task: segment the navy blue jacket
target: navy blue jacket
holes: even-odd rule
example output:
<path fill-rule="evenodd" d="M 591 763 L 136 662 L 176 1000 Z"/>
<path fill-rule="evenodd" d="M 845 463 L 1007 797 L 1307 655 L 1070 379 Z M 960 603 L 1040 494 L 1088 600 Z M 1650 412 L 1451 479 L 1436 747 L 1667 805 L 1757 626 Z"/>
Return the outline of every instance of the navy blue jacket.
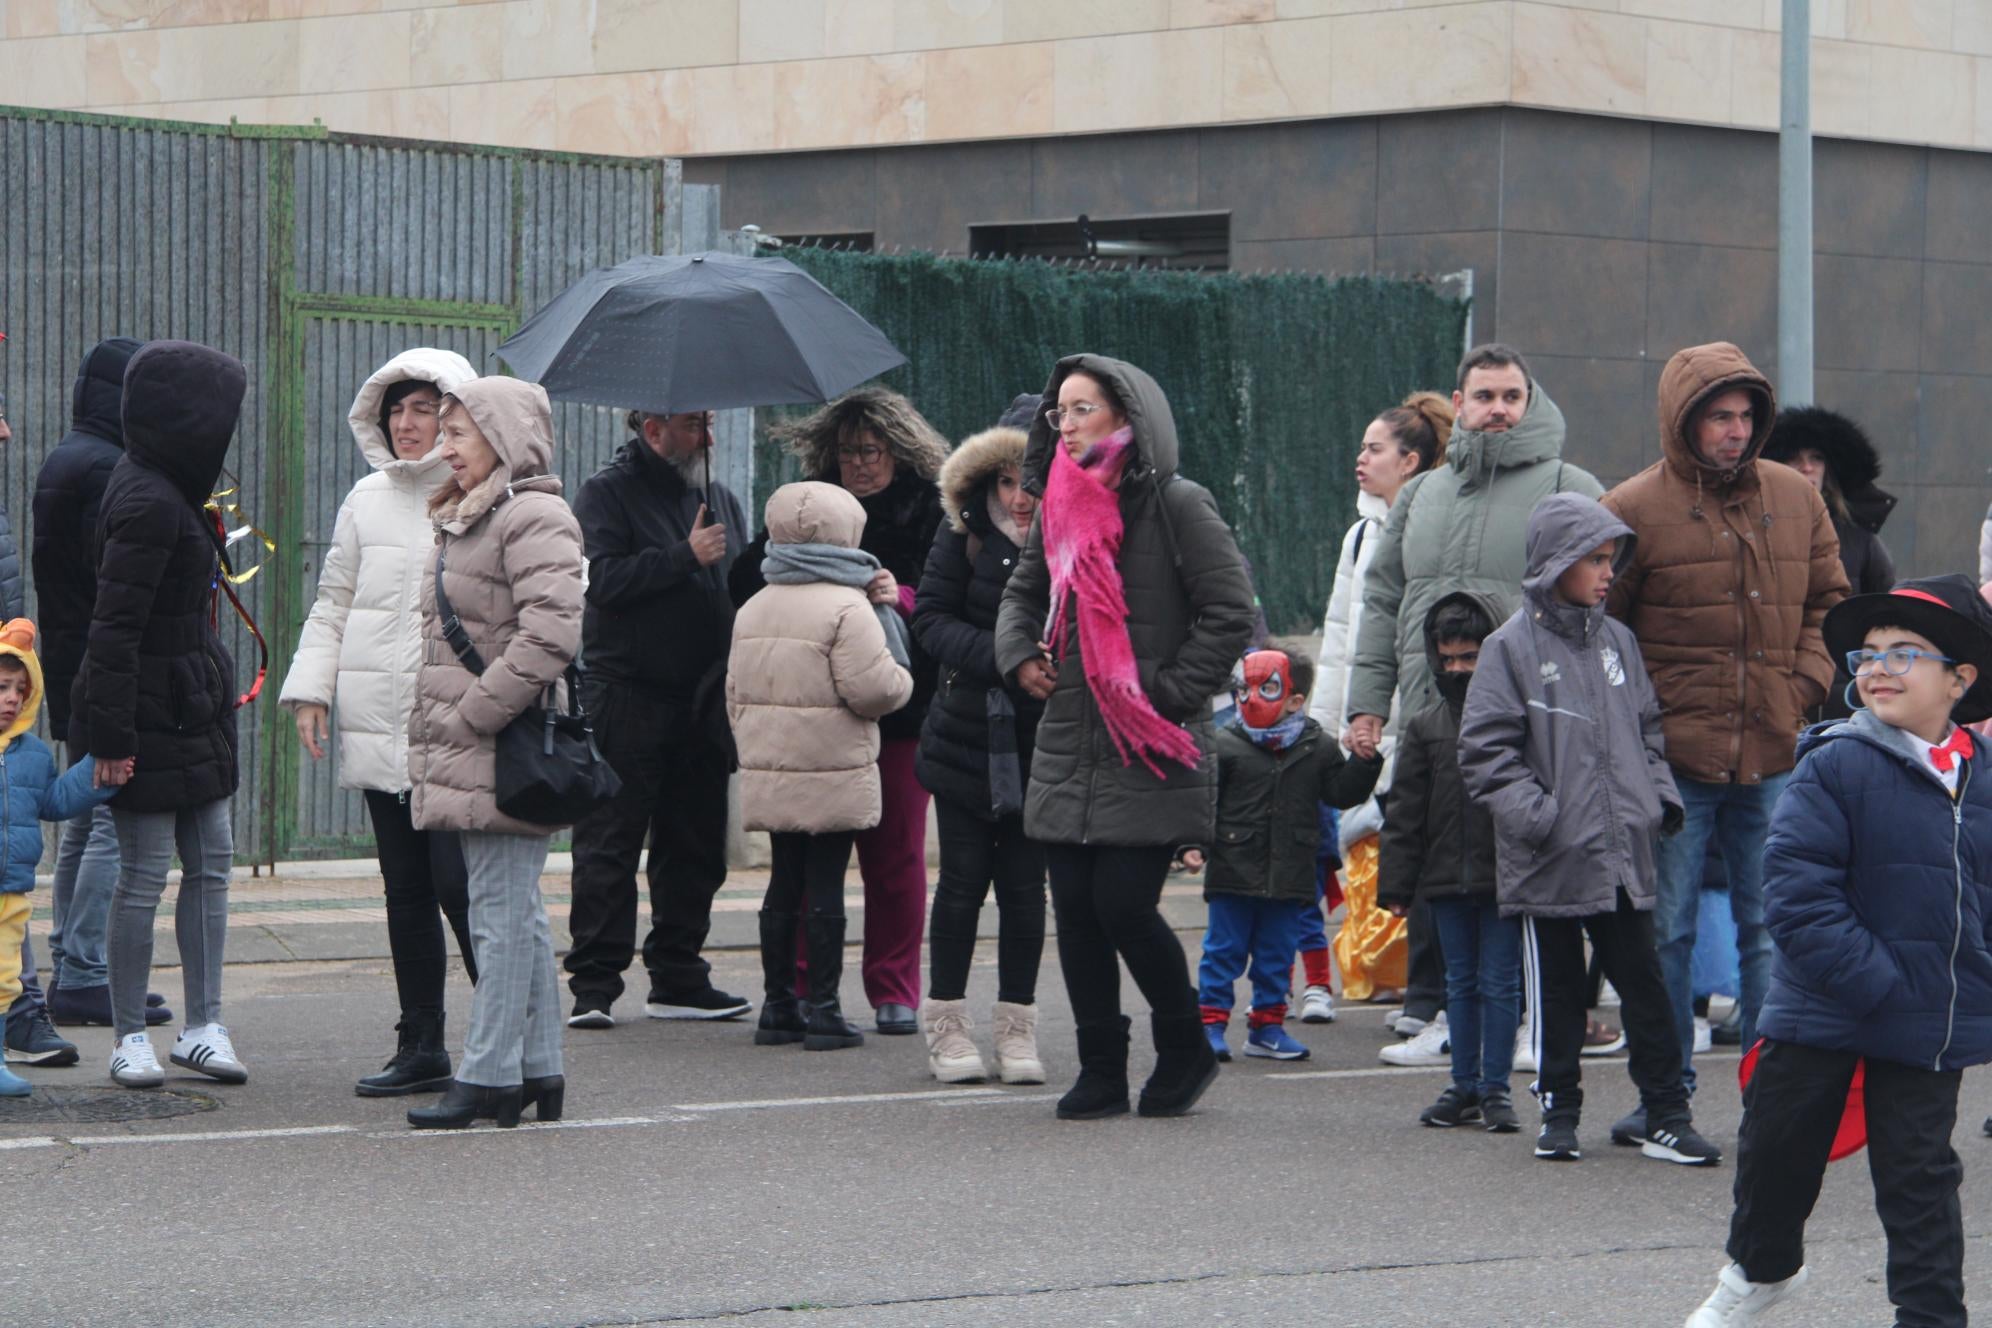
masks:
<path fill-rule="evenodd" d="M 1955 801 L 1923 757 L 1923 743 L 1862 710 L 1846 721 L 1814 726 L 1801 735 L 1798 765 L 1776 806 L 1764 858 L 1765 918 L 1775 946 L 1770 987 L 1756 1026 L 1764 1037 L 1947 1071 L 1992 1061 L 1992 798 L 1992 771 L 1985 750 L 1963 765 Z"/>

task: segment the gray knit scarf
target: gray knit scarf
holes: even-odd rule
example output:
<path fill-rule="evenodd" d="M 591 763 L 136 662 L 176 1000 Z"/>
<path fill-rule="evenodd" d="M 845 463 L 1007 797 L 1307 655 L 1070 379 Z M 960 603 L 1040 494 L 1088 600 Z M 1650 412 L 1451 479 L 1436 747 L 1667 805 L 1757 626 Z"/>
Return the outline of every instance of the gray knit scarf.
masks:
<path fill-rule="evenodd" d="M 865 590 L 882 565 L 875 556 L 860 549 L 821 543 L 770 544 L 761 567 L 764 580 L 774 584 L 806 584 L 824 582 Z M 902 667 L 911 668 L 909 645 L 905 624 L 894 605 L 874 604 L 892 658 Z"/>

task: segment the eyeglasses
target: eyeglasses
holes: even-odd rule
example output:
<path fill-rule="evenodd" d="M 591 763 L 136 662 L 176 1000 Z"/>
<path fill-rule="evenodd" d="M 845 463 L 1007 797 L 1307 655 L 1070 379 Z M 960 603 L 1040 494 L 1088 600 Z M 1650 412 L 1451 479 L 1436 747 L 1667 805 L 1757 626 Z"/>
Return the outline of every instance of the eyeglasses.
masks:
<path fill-rule="evenodd" d="M 1880 663 L 1885 673 L 1891 676 L 1905 676 L 1918 659 L 1929 659 L 1945 665 L 1953 665 L 1958 662 L 1953 658 L 1914 648 L 1898 647 L 1881 652 L 1862 649 L 1847 652 L 1845 659 L 1849 673 L 1858 677 L 1870 671 L 1872 665 Z"/>
<path fill-rule="evenodd" d="M 840 447 L 835 455 L 840 462 L 852 462 L 867 466 L 876 465 L 886 454 L 886 449 L 876 445 L 864 445 L 857 447 Z"/>
<path fill-rule="evenodd" d="M 1095 413 L 1105 408 L 1101 405 L 1081 402 L 1069 408 L 1050 408 L 1043 413 L 1055 432 L 1061 430 L 1068 415 L 1075 427 Z"/>

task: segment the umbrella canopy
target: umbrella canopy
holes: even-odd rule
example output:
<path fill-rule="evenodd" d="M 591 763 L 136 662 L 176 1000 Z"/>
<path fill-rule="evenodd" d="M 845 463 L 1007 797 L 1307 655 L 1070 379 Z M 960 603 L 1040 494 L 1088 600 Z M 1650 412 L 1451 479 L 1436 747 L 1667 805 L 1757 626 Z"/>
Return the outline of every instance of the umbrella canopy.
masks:
<path fill-rule="evenodd" d="M 521 377 L 536 381 L 557 399 L 664 413 L 823 402 L 906 361 L 876 328 L 795 265 L 783 259 L 710 252 L 694 255 L 640 257 L 589 273 L 537 312 L 493 353 Z"/>

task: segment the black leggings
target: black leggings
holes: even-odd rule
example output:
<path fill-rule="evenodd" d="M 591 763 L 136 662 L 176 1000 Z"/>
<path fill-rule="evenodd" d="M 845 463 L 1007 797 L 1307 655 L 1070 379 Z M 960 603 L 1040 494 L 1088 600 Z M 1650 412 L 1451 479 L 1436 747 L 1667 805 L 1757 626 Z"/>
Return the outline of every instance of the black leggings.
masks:
<path fill-rule="evenodd" d="M 475 984 L 477 973 L 468 916 L 468 878 L 458 834 L 454 832 L 417 830 L 412 823 L 412 809 L 407 795 L 368 790 L 363 794 L 374 830 L 384 885 L 389 945 L 402 1012 L 443 1009 L 448 956 L 441 921 L 447 916 L 470 980 Z"/>
<path fill-rule="evenodd" d="M 1043 848 L 1025 836 L 1020 814 L 989 822 L 951 799 L 937 796 L 934 803 L 940 842 L 940 870 L 932 904 L 929 936 L 931 969 L 928 993 L 933 1000 L 962 1000 L 976 941 L 979 914 L 993 880 L 999 915 L 997 1000 L 1017 1004 L 1033 1004 L 1045 935 L 1045 857 Z"/>
<path fill-rule="evenodd" d="M 1182 945 L 1159 911 L 1159 900 L 1173 854 L 1170 846 L 1117 846 L 1045 845 L 1052 900 L 1056 911 L 1058 954 L 1076 1022 L 1082 1026 L 1117 1022 L 1121 1012 L 1120 964 L 1122 960 L 1157 1018 L 1198 1018 L 1198 1007 Z"/>
<path fill-rule="evenodd" d="M 769 882 L 762 907 L 770 912 L 795 913 L 805 910 L 810 918 L 844 918 L 844 880 L 857 835 L 853 831 L 821 833 L 777 832 L 771 834 L 772 863 Z"/>

